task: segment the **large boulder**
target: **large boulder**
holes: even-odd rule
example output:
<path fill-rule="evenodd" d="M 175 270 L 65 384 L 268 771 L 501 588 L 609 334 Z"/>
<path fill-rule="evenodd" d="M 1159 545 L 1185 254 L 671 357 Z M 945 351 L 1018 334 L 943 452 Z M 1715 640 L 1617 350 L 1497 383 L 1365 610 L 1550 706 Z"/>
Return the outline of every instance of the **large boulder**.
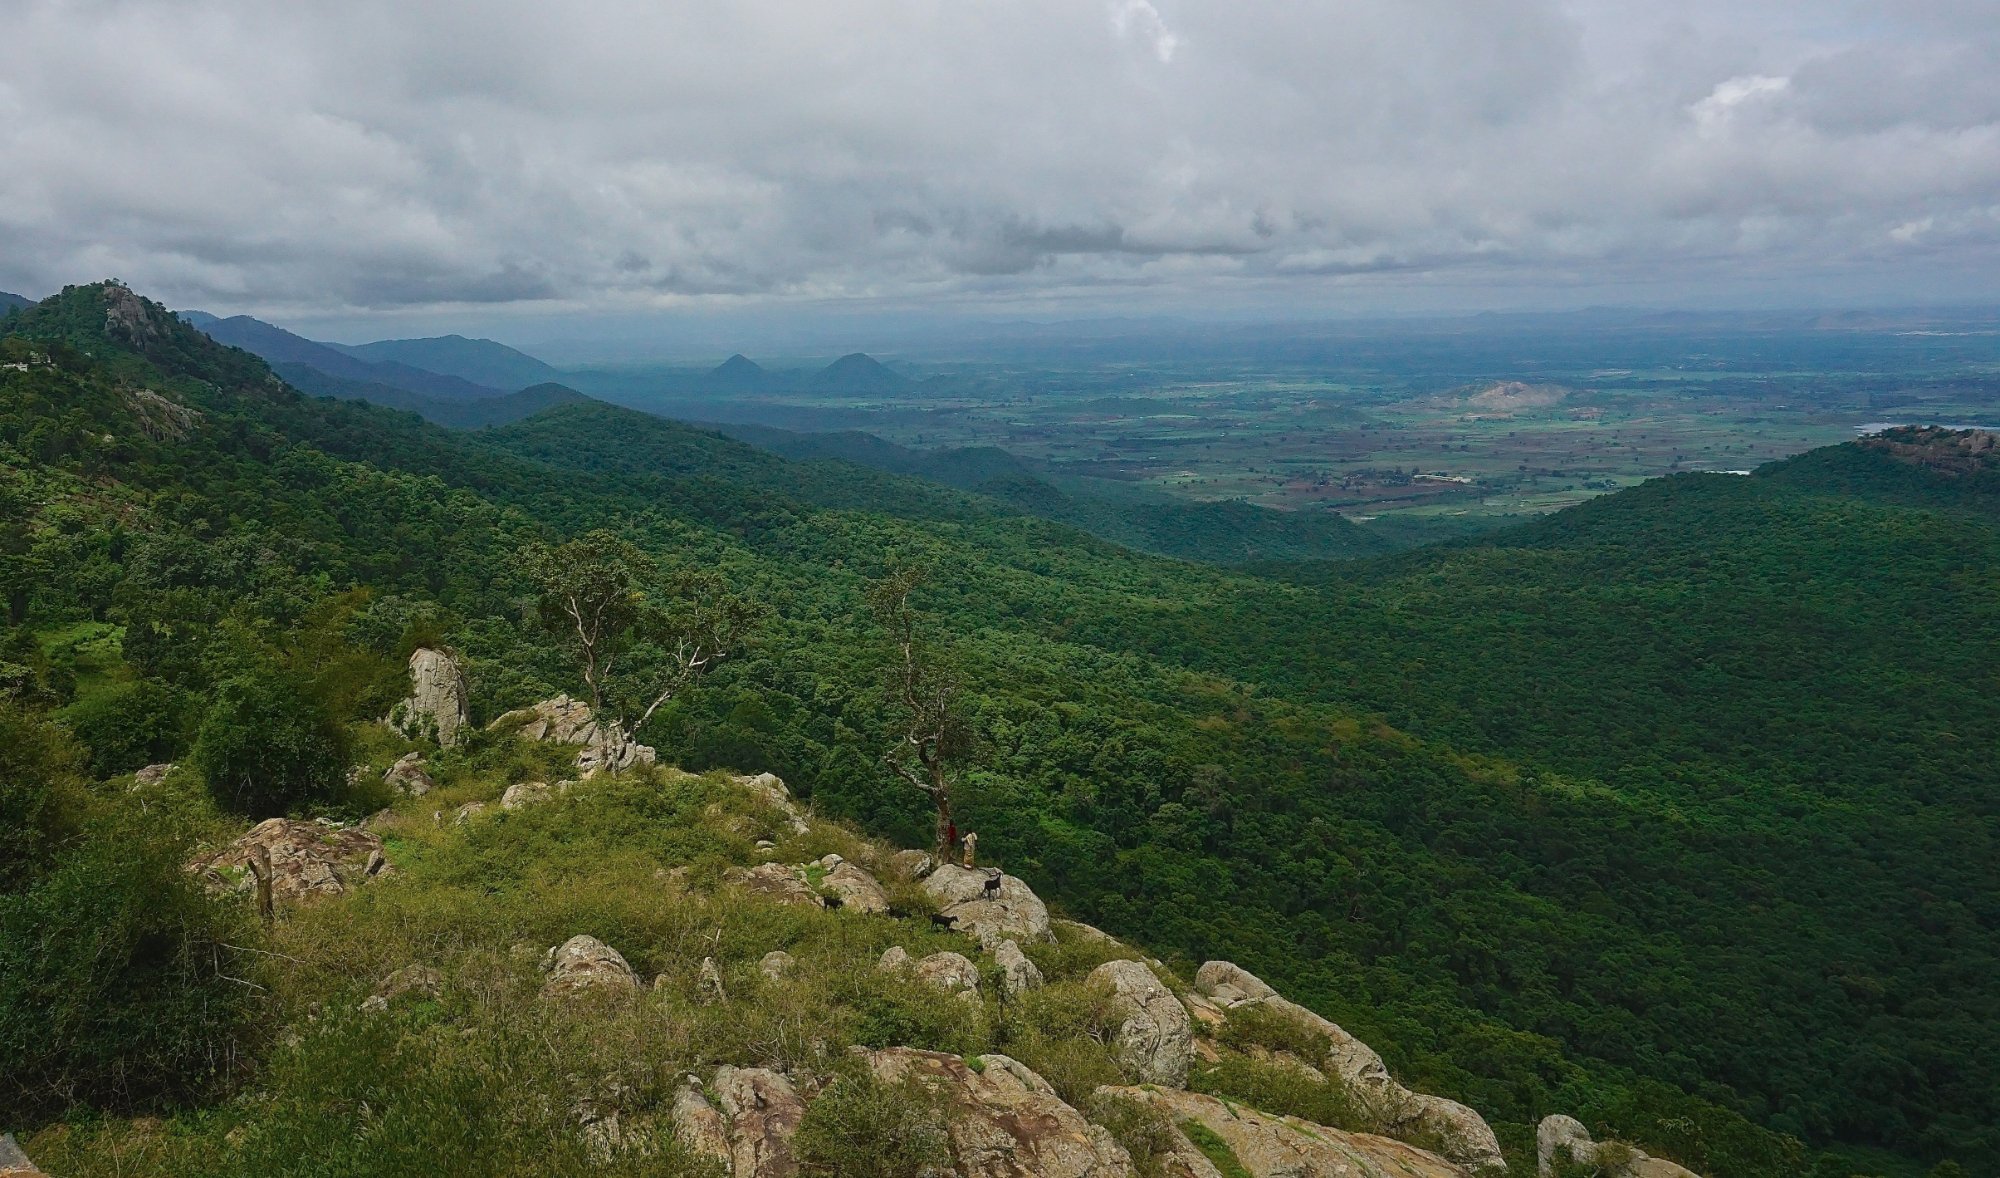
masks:
<path fill-rule="evenodd" d="M 898 1047 L 866 1052 L 868 1063 L 878 1078 L 894 1084 L 912 1077 L 939 1095 L 948 1107 L 947 1134 L 956 1174 L 992 1178 L 1130 1178 L 1134 1171 L 1129 1157 L 1105 1129 L 1092 1124 L 1055 1094 L 1054 1089 L 1036 1073 L 1008 1056 L 991 1054 L 980 1057 L 978 1070 L 954 1055 Z"/>
<path fill-rule="evenodd" d="M 1441 1097 L 1412 1092 L 1393 1079 L 1378 1053 L 1335 1023 L 1280 996 L 1259 978 L 1233 963 L 1211 961 L 1196 971 L 1196 989 L 1225 1010 L 1259 1005 L 1325 1037 L 1328 1051 L 1323 1061 L 1312 1061 L 1336 1079 L 1394 1135 L 1444 1141 L 1443 1153 L 1453 1161 L 1477 1170 L 1505 1167 L 1496 1135 L 1478 1113 L 1463 1104 Z"/>
<path fill-rule="evenodd" d="M 877 914 L 887 912 L 889 905 L 887 894 L 876 879 L 866 871 L 834 854 L 829 854 L 813 865 L 825 872 L 820 881 L 820 889 L 834 897 L 839 907 L 860 912 Z"/>
<path fill-rule="evenodd" d="M 47 1178 L 20 1148 L 11 1135 L 0 1134 L 0 1178 Z"/>
<path fill-rule="evenodd" d="M 1046 981 L 1041 971 L 1023 952 L 1016 941 L 1010 939 L 1001 943 L 993 954 L 1000 973 L 1000 988 L 1004 997 L 1012 999 L 1044 985 Z"/>
<path fill-rule="evenodd" d="M 953 919 L 957 929 L 973 934 L 989 952 L 1006 939 L 1049 941 L 1053 939 L 1047 907 L 1024 882 L 1016 877 L 948 864 L 939 865 L 922 882 L 921 887 L 938 904 L 941 914 Z"/>
<path fill-rule="evenodd" d="M 765 863 L 749 869 L 732 868 L 725 872 L 725 879 L 753 894 L 778 903 L 823 906 L 818 892 L 807 882 L 806 874 L 798 867 L 777 863 Z"/>
<path fill-rule="evenodd" d="M 1101 1088 L 1100 1094 L 1149 1106 L 1161 1113 L 1175 1126 L 1169 1139 L 1171 1155 L 1163 1172 L 1171 1178 L 1224 1178 L 1224 1173 L 1188 1136 L 1184 1126 L 1199 1125 L 1224 1144 L 1242 1171 L 1256 1178 L 1465 1178 L 1466 1171 L 1444 1158 L 1390 1138 L 1347 1132 L 1290 1117 L 1271 1116 L 1215 1097 L 1156 1087 Z"/>
<path fill-rule="evenodd" d="M 976 965 L 963 955 L 948 950 L 928 955 L 915 961 L 910 970 L 914 977 L 939 989 L 962 995 L 977 997 L 980 977 Z"/>
<path fill-rule="evenodd" d="M 707 1094 L 691 1076 L 677 1092 L 672 1113 L 676 1136 L 687 1148 L 724 1166 L 731 1178 L 787 1178 L 799 1169 L 790 1145 L 805 1112 L 805 1104 L 787 1078 L 769 1069 L 724 1066 L 718 1070 Z"/>
<path fill-rule="evenodd" d="M 560 946 L 549 949 L 543 967 L 550 975 L 542 990 L 544 998 L 590 995 L 618 996 L 637 992 L 640 988 L 639 976 L 618 952 L 596 938 L 586 935 L 577 935 Z"/>
<path fill-rule="evenodd" d="M 369 831 L 326 822 L 275 818 L 266 820 L 221 849 L 194 860 L 186 867 L 216 891 L 237 891 L 253 895 L 257 887 L 249 865 L 268 854 L 272 872 L 272 890 L 274 901 L 291 902 L 343 894 L 350 888 L 382 872 L 382 839 Z"/>
<path fill-rule="evenodd" d="M 780 813 L 794 834 L 803 834 L 809 829 L 807 821 L 784 782 L 776 776 L 767 772 L 751 776 L 740 776 L 732 778 L 733 783 L 751 793 Z"/>
<path fill-rule="evenodd" d="M 582 746 L 576 763 L 580 776 L 587 777 L 608 770 L 615 772 L 656 761 L 655 749 L 637 743 L 616 724 L 598 722 L 589 703 L 561 694 L 531 706 L 506 713 L 492 722 L 490 729 L 512 728 L 524 739 Z"/>
<path fill-rule="evenodd" d="M 1141 962 L 1122 960 L 1103 963 L 1089 974 L 1089 982 L 1109 986 L 1114 995 L 1114 1008 L 1120 1020 L 1113 1047 L 1118 1059 L 1140 1083 L 1179 1087 L 1185 1084 L 1193 1053 L 1193 1027 L 1187 1010 L 1167 987 Z"/>
<path fill-rule="evenodd" d="M 398 759 L 383 775 L 383 781 L 403 795 L 421 797 L 435 788 L 435 783 L 423 767 L 423 759 L 421 753 L 411 752 Z"/>
<path fill-rule="evenodd" d="M 1572 1117 L 1556 1114 L 1543 1119 L 1537 1129 L 1537 1172 L 1540 1178 L 1554 1178 L 1559 1162 L 1568 1162 L 1597 1167 L 1606 1178 L 1700 1178 L 1696 1173 L 1670 1161 L 1651 1157 L 1623 1143 L 1595 1143 L 1584 1125 Z"/>
<path fill-rule="evenodd" d="M 461 741 L 469 720 L 467 683 L 461 665 L 448 654 L 431 648 L 418 648 L 410 658 L 411 695 L 393 707 L 388 724 L 407 739 L 433 739 L 441 747 L 453 747 Z"/>

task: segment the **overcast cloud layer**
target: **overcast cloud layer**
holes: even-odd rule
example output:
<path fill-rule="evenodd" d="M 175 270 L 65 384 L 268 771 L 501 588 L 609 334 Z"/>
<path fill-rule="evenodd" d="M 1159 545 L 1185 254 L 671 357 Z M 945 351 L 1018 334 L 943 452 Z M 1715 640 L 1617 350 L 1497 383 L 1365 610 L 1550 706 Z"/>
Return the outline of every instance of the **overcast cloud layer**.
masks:
<path fill-rule="evenodd" d="M 12 0 L 0 44 L 0 287 L 32 294 L 114 273 L 178 304 L 321 315 L 470 304 L 576 311 L 862 299 L 940 306 L 1320 305 L 1353 311 L 1375 296 L 1426 287 L 1489 302 L 1495 292 L 1653 288 L 1731 298 L 1756 289 L 1896 300 L 2000 295 L 2000 5 L 1991 0 L 1644 2 L 1637 0 L 635 0 L 287 0 Z"/>

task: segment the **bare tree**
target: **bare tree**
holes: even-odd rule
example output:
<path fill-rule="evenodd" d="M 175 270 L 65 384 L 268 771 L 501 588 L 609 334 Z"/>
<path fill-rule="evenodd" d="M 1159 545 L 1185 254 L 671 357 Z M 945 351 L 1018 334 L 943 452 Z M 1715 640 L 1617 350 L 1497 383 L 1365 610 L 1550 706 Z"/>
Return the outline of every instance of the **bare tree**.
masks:
<path fill-rule="evenodd" d="M 898 657 L 889 670 L 890 690 L 903 711 L 905 723 L 901 739 L 884 757 L 891 769 L 929 798 L 935 810 L 935 854 L 941 864 L 950 858 L 952 835 L 951 791 L 954 780 L 954 762 L 970 745 L 969 733 L 961 715 L 959 678 L 927 650 L 918 633 L 919 619 L 909 599 L 926 577 L 921 567 L 896 565 L 870 589 L 870 603 L 889 632 Z"/>
<path fill-rule="evenodd" d="M 527 570 L 539 589 L 538 610 L 543 625 L 571 651 L 589 694 L 605 764 L 615 772 L 627 746 L 658 709 L 733 654 L 760 611 L 713 573 L 685 570 L 663 575 L 638 547 L 608 531 L 595 530 L 559 546 L 533 545 L 524 556 Z M 636 711 L 639 718 L 628 727 L 626 719 Z"/>

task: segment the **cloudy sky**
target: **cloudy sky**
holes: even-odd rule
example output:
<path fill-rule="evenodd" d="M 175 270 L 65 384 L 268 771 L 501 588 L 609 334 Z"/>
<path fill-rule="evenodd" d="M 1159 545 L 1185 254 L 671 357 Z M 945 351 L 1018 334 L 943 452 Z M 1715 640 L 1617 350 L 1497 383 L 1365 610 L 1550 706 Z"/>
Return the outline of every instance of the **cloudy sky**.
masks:
<path fill-rule="evenodd" d="M 2000 0 L 705 0 L 8 0 L 0 54 L 0 288 L 31 294 L 114 274 L 171 303 L 361 328 L 385 319 L 634 316 L 866 307 L 1042 317 L 1143 312 L 1349 314 L 1378 309 L 1629 304 L 1896 303 L 2000 299 Z"/>

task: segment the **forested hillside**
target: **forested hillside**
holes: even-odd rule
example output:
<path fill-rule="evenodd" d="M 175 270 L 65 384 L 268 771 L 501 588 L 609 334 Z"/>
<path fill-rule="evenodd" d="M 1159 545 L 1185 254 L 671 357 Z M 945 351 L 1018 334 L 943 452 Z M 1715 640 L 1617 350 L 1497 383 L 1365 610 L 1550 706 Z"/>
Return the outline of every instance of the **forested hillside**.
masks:
<path fill-rule="evenodd" d="M 1885 448 L 1839 447 L 1746 477 L 1663 479 L 1495 537 L 1362 562 L 1223 570 L 1137 554 L 961 491 L 839 463 L 790 462 L 713 434 L 585 402 L 471 436 L 361 403 L 301 397 L 250 354 L 225 348 L 119 286 L 75 287 L 6 321 L 0 381 L 0 568 L 10 603 L 0 674 L 9 758 L 4 821 L 32 833 L 0 851 L 0 1058 L 36 1058 L 40 1071 L 0 1083 L 0 1123 L 205 1107 L 244 1082 L 275 1035 L 256 996 L 172 938 L 218 920 L 204 945 L 256 937 L 172 882 L 200 823 L 133 813 L 118 777 L 159 760 L 219 766 L 245 716 L 297 736 L 274 808 L 357 820 L 382 800 L 347 780 L 347 759 L 402 691 L 411 649 L 446 642 L 467 661 L 475 724 L 579 684 L 560 652 L 525 623 L 531 545 L 611 528 L 669 567 L 714 572 L 763 611 L 751 644 L 638 734 L 684 767 L 777 772 L 820 811 L 914 846 L 929 840 L 928 803 L 881 764 L 897 737 L 888 643 L 866 596 L 894 562 L 930 568 L 916 604 L 962 678 L 971 736 L 957 820 L 1054 904 L 1178 964 L 1238 960 L 1379 1049 L 1397 1075 L 1478 1108 L 1529 1173 L 1535 1122 L 1565 1112 L 1713 1175 L 1999 1173 L 2000 865 L 1990 753 L 2000 726 L 1990 655 L 2000 622 L 1987 456 L 1949 470 Z M 87 961 L 40 951 L 90 937 Z"/>

